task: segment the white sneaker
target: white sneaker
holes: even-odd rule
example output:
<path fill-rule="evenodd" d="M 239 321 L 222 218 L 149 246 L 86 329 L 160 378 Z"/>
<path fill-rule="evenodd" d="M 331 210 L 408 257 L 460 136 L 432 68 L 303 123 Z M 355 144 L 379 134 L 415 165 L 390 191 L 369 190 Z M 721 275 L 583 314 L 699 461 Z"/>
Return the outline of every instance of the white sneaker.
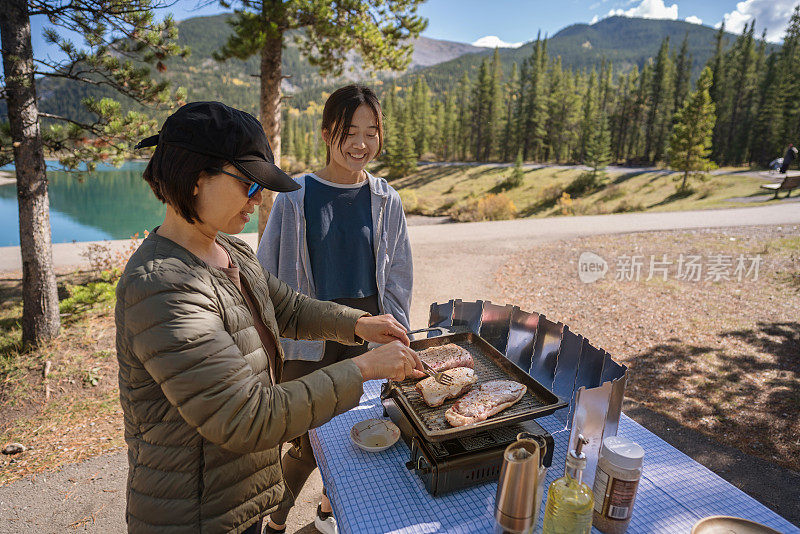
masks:
<path fill-rule="evenodd" d="M 338 529 L 336 520 L 331 512 L 322 512 L 321 505 L 318 505 L 316 515 L 314 521 L 314 525 L 319 532 L 323 534 L 338 534 Z"/>

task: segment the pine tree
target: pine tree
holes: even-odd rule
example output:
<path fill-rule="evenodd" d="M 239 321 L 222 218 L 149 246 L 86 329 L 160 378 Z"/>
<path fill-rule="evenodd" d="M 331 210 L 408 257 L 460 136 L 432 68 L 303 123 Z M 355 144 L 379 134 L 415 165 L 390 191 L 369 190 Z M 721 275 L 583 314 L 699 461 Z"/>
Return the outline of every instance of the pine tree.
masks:
<path fill-rule="evenodd" d="M 548 104 L 546 43 L 537 36 L 532 54 L 525 63 L 527 74 L 522 76 L 523 86 L 520 107 L 520 116 L 517 121 L 524 159 L 542 160 L 543 156 L 545 141 L 547 134 Z"/>
<path fill-rule="evenodd" d="M 749 94 L 754 90 L 756 81 L 755 60 L 755 44 L 753 36 L 755 20 L 748 26 L 746 25 L 741 36 L 737 40 L 727 57 L 728 71 L 727 81 L 730 86 L 726 87 L 728 95 L 723 101 L 727 108 L 725 115 L 727 119 L 722 125 L 725 130 L 719 138 L 724 144 L 719 149 L 722 155 L 722 160 L 727 163 L 739 164 L 747 158 L 746 149 L 747 131 L 750 127 L 750 118 L 747 114 L 746 102 L 749 101 Z"/>
<path fill-rule="evenodd" d="M 488 137 L 485 148 L 485 152 L 484 161 L 491 159 L 497 154 L 500 142 L 500 133 L 502 130 L 501 120 L 503 113 L 502 69 L 499 54 L 499 50 L 495 48 L 491 64 L 489 93 L 488 96 L 488 118 L 489 122 L 487 131 Z"/>
<path fill-rule="evenodd" d="M 778 156 L 782 148 L 780 137 L 782 113 L 781 86 L 777 64 L 779 57 L 778 53 L 773 53 L 766 60 L 765 73 L 760 84 L 751 140 L 751 149 L 752 159 L 762 166 L 766 166 L 770 161 Z"/>
<path fill-rule="evenodd" d="M 779 135 L 779 141 L 784 149 L 789 142 L 797 143 L 800 138 L 800 6 L 796 6 L 785 35 L 784 43 L 779 56 L 778 65 L 780 80 L 780 89 L 782 113 L 781 127 Z"/>
<path fill-rule="evenodd" d="M 455 149 L 461 160 L 467 160 L 473 131 L 472 133 L 471 111 L 472 107 L 471 96 L 473 91 L 471 82 L 467 72 L 465 71 L 462 76 L 457 88 L 456 104 L 458 113 L 455 125 L 456 129 L 456 145 Z"/>
<path fill-rule="evenodd" d="M 413 120 L 413 135 L 415 146 L 415 151 L 418 155 L 422 156 L 430 150 L 429 125 L 431 118 L 430 89 L 422 76 L 418 76 L 414 83 L 411 94 L 411 101 L 414 109 Z"/>
<path fill-rule="evenodd" d="M 645 157 L 653 164 L 661 158 L 665 146 L 667 133 L 672 121 L 672 95 L 673 67 L 669 52 L 669 36 L 662 41 L 655 63 L 649 93 L 648 111 L 645 135 Z"/>
<path fill-rule="evenodd" d="M 505 98 L 505 117 L 504 132 L 500 141 L 502 152 L 502 161 L 508 161 L 510 155 L 519 151 L 518 143 L 517 132 L 515 127 L 516 123 L 514 115 L 517 109 L 519 98 L 519 77 L 517 65 L 515 61 L 512 65 L 511 75 L 506 85 Z"/>
<path fill-rule="evenodd" d="M 595 70 L 592 69 L 589 76 L 587 85 L 583 97 L 582 119 L 580 127 L 580 144 L 578 152 L 576 156 L 579 161 L 584 161 L 586 157 L 586 150 L 589 139 L 593 134 L 593 128 L 597 123 L 597 119 L 599 104 L 597 85 L 597 76 Z"/>
<path fill-rule="evenodd" d="M 415 150 L 415 145 L 413 136 L 414 118 L 415 111 L 410 102 L 406 102 L 403 107 L 403 120 L 400 128 L 401 148 L 397 164 L 397 168 L 401 175 L 405 175 L 415 171 L 416 169 L 419 156 Z"/>
<path fill-rule="evenodd" d="M 754 66 L 748 82 L 748 89 L 743 100 L 744 124 L 734 141 L 741 156 L 740 161 L 750 163 L 754 162 L 753 148 L 753 136 L 756 125 L 759 100 L 759 92 L 762 80 L 766 74 L 766 51 L 767 47 L 766 36 L 766 29 L 763 29 L 761 37 L 757 41 L 757 47 L 754 53 Z"/>
<path fill-rule="evenodd" d="M 687 191 L 689 177 L 695 175 L 702 174 L 712 168 L 709 158 L 715 119 L 715 110 L 710 94 L 712 71 L 706 66 L 697 82 L 696 90 L 690 95 L 683 108 L 679 111 L 677 119 L 670 141 L 670 160 L 672 168 L 683 172 L 682 181 L 678 191 Z"/>
<path fill-rule="evenodd" d="M 414 134 L 415 122 L 413 102 L 413 95 L 409 94 L 404 98 L 394 98 L 392 104 L 392 114 L 396 119 L 392 128 L 392 140 L 387 139 L 386 151 L 383 158 L 387 168 L 389 178 L 396 178 L 404 176 L 415 170 L 418 158 L 415 147 Z"/>
<path fill-rule="evenodd" d="M 601 68 L 599 82 L 599 102 L 598 111 L 601 116 L 606 117 L 608 116 L 610 103 L 613 99 L 611 92 L 613 83 L 613 64 L 604 59 L 601 63 Z"/>
<path fill-rule="evenodd" d="M 577 145 L 579 130 L 578 126 L 579 118 L 578 94 L 576 93 L 574 77 L 570 71 L 566 71 L 562 68 L 560 58 L 557 58 L 550 70 L 549 107 L 547 129 L 547 141 L 549 152 L 549 158 L 557 162 L 568 160 Z"/>
<path fill-rule="evenodd" d="M 646 118 L 648 114 L 648 90 L 650 86 L 653 70 L 652 62 L 647 62 L 643 68 L 638 80 L 638 85 L 633 100 L 633 107 L 631 113 L 631 133 L 629 143 L 626 150 L 628 161 L 635 161 L 638 163 L 648 161 L 648 157 L 644 149 L 645 145 L 644 141 L 646 126 Z"/>
<path fill-rule="evenodd" d="M 393 82 L 384 95 L 382 101 L 382 109 L 384 116 L 384 135 L 383 152 L 380 159 L 385 163 L 390 164 L 391 160 L 396 156 L 398 150 L 399 138 L 399 134 L 398 125 L 399 119 L 396 98 L 396 86 Z"/>
<path fill-rule="evenodd" d="M 592 168 L 592 177 L 596 181 L 600 172 L 603 171 L 611 160 L 611 137 L 608 125 L 608 121 L 605 117 L 597 116 L 591 126 L 588 141 L 585 147 L 586 152 L 584 162 Z"/>
<path fill-rule="evenodd" d="M 473 89 L 472 108 L 472 124 L 474 153 L 476 161 L 483 161 L 486 153 L 486 140 L 489 135 L 487 131 L 489 119 L 491 92 L 491 74 L 486 60 L 481 62 L 477 83 Z"/>
<path fill-rule="evenodd" d="M 443 130 L 442 159 L 446 160 L 450 160 L 456 157 L 456 150 L 458 134 L 457 129 L 456 106 L 456 99 L 453 95 L 448 95 L 445 102 L 444 111 Z"/>
<path fill-rule="evenodd" d="M 710 95 L 715 105 L 715 108 L 718 108 L 722 99 L 722 90 L 726 76 L 723 62 L 724 56 L 725 30 L 724 20 L 715 36 L 715 51 L 710 63 L 712 71 L 712 85 L 710 89 Z M 722 144 L 720 140 L 722 134 L 716 125 L 713 136 L 712 151 L 712 158 L 718 161 L 720 158 Z M 716 109 L 717 119 L 715 124 L 720 125 L 722 122 L 719 117 L 720 109 Z"/>
<path fill-rule="evenodd" d="M 57 155 L 62 164 L 73 170 L 83 163 L 92 171 L 98 161 L 109 160 L 118 164 L 129 153 L 132 144 L 156 129 L 156 123 L 141 113 L 122 113 L 120 102 L 112 99 L 88 97 L 83 100 L 84 113 L 92 119 L 84 121 L 79 117 L 44 113 L 40 110 L 36 79 L 58 78 L 82 87 L 102 85 L 116 95 L 125 95 L 138 104 L 149 107 L 181 104 L 185 97 L 185 91 L 171 93 L 166 82 L 155 81 L 150 69 L 166 70 L 164 62 L 170 57 L 187 55 L 188 49 L 176 45 L 177 30 L 171 16 L 159 23 L 155 21 L 152 10 L 166 5 L 156 1 L 138 0 L 50 1 L 5 0 L 0 7 L 0 34 L 4 75 L 2 95 L 6 102 L 8 122 L 2 125 L 0 137 L 11 138 L 0 144 L 0 165 L 14 161 L 16 171 L 23 281 L 22 343 L 27 346 L 35 346 L 57 336 L 60 328 L 59 302 L 52 258 L 48 187 L 44 157 L 46 151 Z M 54 59 L 34 52 L 31 39 L 31 16 L 47 17 L 50 26 L 45 32 L 46 40 L 57 47 L 64 59 Z M 83 41 L 79 47 L 73 44 L 64 32 L 75 32 Z M 99 142 L 86 143 L 87 137 Z M 49 121 L 45 128 L 42 119 Z"/>
<path fill-rule="evenodd" d="M 619 160 L 623 159 L 626 155 L 625 149 L 633 127 L 632 116 L 635 103 L 635 94 L 638 77 L 638 70 L 635 65 L 629 74 L 620 76 L 618 91 L 618 99 L 615 104 L 615 108 L 610 115 L 612 144 L 614 148 L 614 159 Z"/>
<path fill-rule="evenodd" d="M 682 108 L 690 89 L 690 81 L 692 65 L 692 58 L 689 54 L 688 49 L 688 32 L 687 30 L 676 61 L 675 76 L 675 87 L 673 109 L 678 110 Z"/>
<path fill-rule="evenodd" d="M 518 187 L 522 185 L 524 181 L 525 174 L 523 166 L 523 160 L 522 151 L 518 150 L 512 171 L 507 181 L 509 188 L 513 188 Z"/>
<path fill-rule="evenodd" d="M 285 115 L 284 121 L 286 125 L 285 130 L 285 134 L 286 142 L 284 146 L 285 152 L 288 155 L 295 156 L 294 139 L 294 131 L 296 128 L 296 120 L 292 116 L 292 111 L 290 108 Z"/>
<path fill-rule="evenodd" d="M 431 144 L 430 151 L 436 154 L 441 154 L 443 150 L 444 138 L 446 134 L 444 130 L 444 105 L 441 100 L 435 99 L 433 103 L 433 111 L 431 115 L 430 127 L 431 135 Z"/>

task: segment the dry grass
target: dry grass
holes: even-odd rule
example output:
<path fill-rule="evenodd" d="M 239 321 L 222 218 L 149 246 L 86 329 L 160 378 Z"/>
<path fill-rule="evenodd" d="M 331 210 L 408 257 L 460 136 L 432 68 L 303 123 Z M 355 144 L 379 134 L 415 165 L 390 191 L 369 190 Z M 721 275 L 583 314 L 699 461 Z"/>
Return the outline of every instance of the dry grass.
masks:
<path fill-rule="evenodd" d="M 516 218 L 517 214 L 517 210 L 513 203 L 505 194 L 501 193 L 495 194 L 491 193 L 482 197 L 475 198 L 455 208 L 450 211 L 451 217 L 456 220 L 462 222 L 490 221 L 497 220 L 504 220 Z"/>
<path fill-rule="evenodd" d="M 655 232 L 585 238 L 541 246 L 508 262 L 497 276 L 507 301 L 517 303 L 522 309 L 544 313 L 549 319 L 562 321 L 630 368 L 627 396 L 690 427 L 747 453 L 800 472 L 800 282 L 800 230 L 796 227 L 760 227 L 712 230 Z M 615 281 L 615 259 L 622 255 L 666 256 L 674 261 L 681 254 L 762 255 L 758 281 L 751 276 L 742 280 L 689 282 L 674 280 L 674 268 L 666 281 L 658 277 L 646 282 L 647 266 L 640 281 Z M 577 272 L 578 256 L 584 251 L 593 251 L 610 263 L 606 278 L 590 284 L 580 282 Z"/>
<path fill-rule="evenodd" d="M 658 171 L 650 172 L 611 173 L 595 187 L 584 188 L 582 182 L 587 173 L 577 168 L 544 168 L 525 171 L 521 184 L 516 187 L 507 187 L 507 180 L 514 169 L 489 165 L 470 166 L 424 166 L 411 175 L 392 181 L 392 185 L 406 198 L 413 194 L 414 202 L 406 212 L 432 216 L 451 215 L 465 209 L 478 198 L 502 192 L 516 208 L 519 217 L 539 217 L 561 215 L 584 215 L 638 211 L 672 211 L 760 205 L 774 202 L 760 187 L 764 180 L 732 170 L 729 174 L 709 176 L 706 181 L 692 181 L 693 190 L 687 194 L 676 194 L 675 175 Z M 729 200 L 730 198 L 764 197 L 755 204 Z M 570 195 L 571 203 L 566 211 L 559 201 L 565 191 Z"/>
<path fill-rule="evenodd" d="M 21 350 L 18 323 L 21 312 L 21 285 L 18 276 L 0 277 L 0 399 L 0 448 L 11 442 L 19 442 L 30 449 L 13 456 L 0 455 L 0 486 L 24 476 L 49 470 L 123 446 L 121 411 L 118 398 L 117 371 L 114 343 L 113 301 L 101 300 L 82 302 L 62 318 L 62 333 L 56 340 L 33 351 Z M 95 280 L 90 273 L 63 273 L 58 277 L 60 286 L 67 284 L 83 285 Z M 46 365 L 49 372 L 44 376 Z"/>

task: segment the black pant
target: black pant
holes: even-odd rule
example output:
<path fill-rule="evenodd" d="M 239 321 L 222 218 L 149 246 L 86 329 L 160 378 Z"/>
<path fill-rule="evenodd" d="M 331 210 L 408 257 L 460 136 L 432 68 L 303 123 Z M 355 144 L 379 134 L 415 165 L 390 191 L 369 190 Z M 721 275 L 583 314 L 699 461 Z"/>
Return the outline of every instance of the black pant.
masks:
<path fill-rule="evenodd" d="M 282 458 L 283 477 L 285 482 L 286 493 L 280 507 L 271 516 L 273 522 L 281 525 L 285 522 L 297 496 L 302 489 L 308 478 L 317 466 L 307 432 L 298 438 L 292 441 L 292 446 Z M 285 382 L 296 379 L 335 363 L 360 355 L 367 351 L 367 342 L 355 346 L 345 345 L 331 341 L 326 341 L 322 360 L 316 362 L 293 360 L 285 361 L 280 381 Z M 336 299 L 335 302 L 368 312 L 374 315 L 379 315 L 377 295 L 358 299 Z"/>

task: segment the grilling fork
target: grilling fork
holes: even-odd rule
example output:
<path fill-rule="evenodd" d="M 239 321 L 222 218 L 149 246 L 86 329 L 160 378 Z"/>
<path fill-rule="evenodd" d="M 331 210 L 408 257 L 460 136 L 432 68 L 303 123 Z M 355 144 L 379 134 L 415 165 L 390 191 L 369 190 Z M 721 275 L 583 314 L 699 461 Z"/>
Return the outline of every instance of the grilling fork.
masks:
<path fill-rule="evenodd" d="M 420 359 L 423 369 L 423 371 L 431 377 L 437 382 L 446 386 L 453 385 L 453 379 L 448 375 L 444 374 L 444 372 L 437 372 L 433 370 L 430 366 L 421 359 Z"/>

